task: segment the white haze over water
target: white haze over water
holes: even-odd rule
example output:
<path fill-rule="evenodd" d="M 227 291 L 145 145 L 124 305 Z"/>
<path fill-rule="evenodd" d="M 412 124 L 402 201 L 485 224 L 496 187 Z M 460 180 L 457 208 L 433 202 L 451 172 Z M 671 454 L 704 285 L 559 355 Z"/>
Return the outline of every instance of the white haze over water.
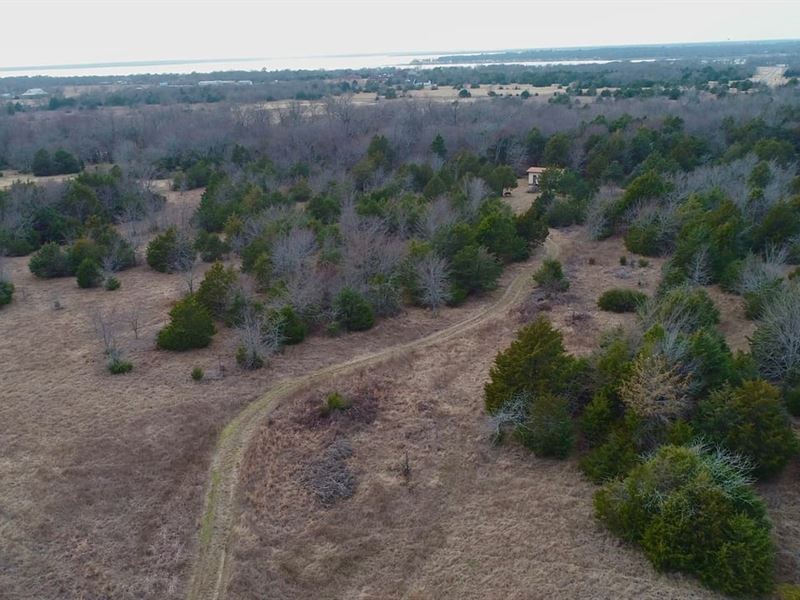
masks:
<path fill-rule="evenodd" d="M 370 68 L 413 68 L 422 70 L 437 67 L 457 66 L 462 67 L 471 67 L 498 63 L 487 62 L 475 63 L 413 63 L 412 61 L 426 61 L 438 58 L 442 54 L 393 55 L 360 55 L 258 59 L 193 61 L 187 62 L 175 61 L 139 62 L 132 64 L 103 65 L 99 64 L 75 65 L 55 65 L 42 67 L 0 68 L 0 77 L 35 76 L 52 76 L 57 77 L 80 76 L 118 76 L 149 74 L 173 74 L 206 73 L 232 71 L 249 71 L 308 70 L 323 69 L 328 70 Z M 605 64 L 613 61 L 607 60 L 564 60 L 560 61 L 502 61 L 502 64 L 534 66 L 591 64 Z"/>
<path fill-rule="evenodd" d="M 3 28 L 0 38 L 0 68 L 39 66 L 21 71 L 3 70 L 0 74 L 81 74 L 87 68 L 106 70 L 93 73 L 110 76 L 127 73 L 226 70 L 234 68 L 325 68 L 407 65 L 410 54 L 429 55 L 509 49 L 584 47 L 722 41 L 794 39 L 799 36 L 800 2 L 772 0 L 485 0 L 224 0 L 1 0 Z M 40 66 L 70 65 L 80 67 L 69 72 Z M 272 57 L 251 64 L 250 57 Z M 211 63 L 176 64 L 200 59 Z M 224 59 L 242 59 L 244 64 L 237 64 Z M 323 58 L 279 58 L 275 57 L 327 57 Z"/>

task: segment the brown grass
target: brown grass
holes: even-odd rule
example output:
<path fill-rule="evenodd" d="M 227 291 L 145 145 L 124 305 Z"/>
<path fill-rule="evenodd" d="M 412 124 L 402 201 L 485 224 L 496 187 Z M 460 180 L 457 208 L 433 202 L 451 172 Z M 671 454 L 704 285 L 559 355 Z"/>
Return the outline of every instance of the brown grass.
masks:
<path fill-rule="evenodd" d="M 787 84 L 788 78 L 785 77 L 786 65 L 777 65 L 775 66 L 760 66 L 756 67 L 755 73 L 752 78 L 755 82 L 762 82 L 771 87 L 776 87 Z"/>
<path fill-rule="evenodd" d="M 516 446 L 491 447 L 483 409 L 482 388 L 495 353 L 509 343 L 519 325 L 520 310 L 512 310 L 504 317 L 458 339 L 348 378 L 333 378 L 318 390 L 297 394 L 269 417 L 248 452 L 242 470 L 242 497 L 227 598 L 719 598 L 687 576 L 657 574 L 642 553 L 608 534 L 593 518 L 590 500 L 595 487 L 582 478 L 575 461 L 540 460 Z M 600 292 L 611 287 L 635 287 L 652 294 L 658 281 L 661 261 L 651 259 L 648 267 L 620 267 L 618 257 L 625 253 L 621 240 L 589 241 L 580 227 L 554 233 L 572 286 L 564 299 L 550 299 L 549 317 L 559 326 L 571 351 L 586 355 L 606 327 L 630 324 L 634 316 L 600 312 L 594 304 Z M 779 577 L 790 582 L 795 575 L 800 538 L 796 526 L 800 499 L 793 482 L 798 467 L 795 463 L 779 481 L 761 487 L 770 508 L 780 549 Z M 355 495 L 328 507 L 319 502 L 305 484 L 301 473 L 337 441 L 346 441 L 353 450 L 347 466 L 359 476 Z M 366 386 L 379 390 L 375 420 L 352 428 L 309 417 L 325 394 L 335 390 L 358 397 Z M 739 319 L 735 299 L 721 306 L 725 324 Z"/>
<path fill-rule="evenodd" d="M 175 598 L 182 595 L 203 504 L 209 458 L 219 430 L 245 405 L 281 380 L 429 333 L 461 320 L 491 300 L 485 297 L 434 317 L 427 311 L 413 308 L 365 333 L 333 338 L 317 336 L 275 358 L 269 368 L 250 373 L 239 372 L 233 359 L 236 345 L 234 333 L 222 327 L 209 348 L 181 354 L 155 350 L 154 339 L 174 301 L 184 292 L 181 276 L 157 274 L 144 265 L 118 274 L 123 287 L 116 292 L 78 289 L 74 279 L 38 280 L 29 273 L 25 257 L 6 260 L 5 268 L 18 289 L 13 303 L 0 311 L 0 378 L 2 382 L 0 445 L 4 452 L 0 461 L 0 598 Z M 90 316 L 95 307 L 117 318 L 119 343 L 135 366 L 129 375 L 111 376 L 105 371 L 101 345 L 93 331 Z M 195 365 L 214 377 L 222 365 L 229 376 L 197 384 L 189 375 Z M 126 320 L 134 307 L 140 311 L 140 340 L 136 339 Z M 169 194 L 172 201 L 196 202 L 198 193 Z M 64 309 L 52 310 L 56 298 Z"/>
<path fill-rule="evenodd" d="M 23 182 L 32 182 L 41 185 L 50 182 L 59 182 L 74 177 L 74 175 L 35 176 L 29 173 L 23 173 L 13 170 L 4 170 L 0 169 L 0 173 L 2 173 L 2 177 L 0 177 L 0 189 L 4 189 L 10 187 L 13 183 L 18 181 Z"/>
<path fill-rule="evenodd" d="M 640 554 L 605 534 L 592 518 L 589 499 L 593 488 L 581 478 L 573 462 L 543 462 L 515 449 L 493 449 L 487 445 L 480 390 L 494 354 L 508 343 L 523 317 L 517 309 L 477 332 L 323 387 L 288 404 L 270 419 L 248 452 L 242 486 L 246 493 L 238 526 L 231 596 L 236 597 L 585 597 L 710 597 L 692 581 L 655 574 Z M 233 358 L 236 343 L 232 331 L 221 329 L 208 349 L 181 354 L 156 351 L 153 338 L 184 287 L 180 276 L 156 274 L 144 266 L 120 273 L 120 291 L 80 290 L 72 279 L 38 281 L 28 272 L 26 257 L 5 263 L 17 290 L 14 302 L 0 312 L 0 449 L 0 598 L 177 598 L 184 594 L 206 492 L 209 458 L 219 431 L 242 407 L 281 381 L 447 327 L 488 306 L 494 297 L 480 298 L 435 317 L 413 308 L 367 332 L 336 338 L 317 336 L 275 358 L 269 368 L 249 374 L 237 370 Z M 629 285 L 651 292 L 658 278 L 658 260 L 646 268 L 618 266 L 621 241 L 590 242 L 579 228 L 554 233 L 572 287 L 562 298 L 549 301 L 549 317 L 561 328 L 570 351 L 587 353 L 605 327 L 630 322 L 632 316 L 598 312 L 593 303 L 605 288 Z M 355 496 L 324 509 L 303 484 L 302 470 L 339 437 L 349 440 L 354 452 L 348 463 L 359 479 Z M 785 477 L 765 488 L 782 548 L 781 575 L 787 580 L 798 566 L 800 497 L 791 481 L 794 464 Z M 130 375 L 112 376 L 105 371 L 101 349 L 88 315 L 95 306 L 119 319 L 118 341 L 136 367 Z M 357 395 L 376 390 L 365 418 L 308 419 L 309 406 L 334 389 Z M 197 365 L 213 377 L 223 365 L 229 376 L 196 384 L 188 374 Z M 134 307 L 139 308 L 141 327 L 139 341 L 124 321 Z M 723 307 L 723 327 L 735 336 L 739 315 Z M 200 194 L 169 194 L 171 202 L 193 204 Z M 410 478 L 401 469 L 408 451 Z M 54 298 L 65 307 L 55 312 Z"/>

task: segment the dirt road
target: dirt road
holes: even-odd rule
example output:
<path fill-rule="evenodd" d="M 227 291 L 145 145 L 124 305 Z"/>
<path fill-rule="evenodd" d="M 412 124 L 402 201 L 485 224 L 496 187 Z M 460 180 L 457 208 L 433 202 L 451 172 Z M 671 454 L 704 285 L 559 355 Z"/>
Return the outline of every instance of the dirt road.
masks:
<path fill-rule="evenodd" d="M 200 529 L 198 543 L 187 594 L 190 600 L 216 600 L 223 597 L 230 568 L 228 557 L 231 543 L 239 475 L 244 455 L 252 438 L 265 418 L 287 397 L 297 391 L 323 382 L 334 375 L 341 375 L 455 338 L 493 319 L 504 316 L 507 310 L 520 300 L 530 287 L 530 275 L 544 253 L 558 255 L 560 233 L 552 232 L 544 247 L 538 251 L 536 259 L 519 266 L 514 278 L 496 303 L 458 323 L 422 338 L 357 357 L 342 363 L 324 368 L 304 376 L 283 382 L 249 405 L 221 432 L 211 463 L 205 506 Z"/>

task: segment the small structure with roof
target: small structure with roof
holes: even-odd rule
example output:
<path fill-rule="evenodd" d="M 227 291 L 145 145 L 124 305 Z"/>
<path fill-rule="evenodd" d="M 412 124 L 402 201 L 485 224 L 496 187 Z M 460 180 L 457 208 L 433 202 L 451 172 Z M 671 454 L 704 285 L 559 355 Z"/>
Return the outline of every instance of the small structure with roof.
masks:
<path fill-rule="evenodd" d="M 539 191 L 540 179 L 541 175 L 545 172 L 546 168 L 544 167 L 532 166 L 527 169 L 528 184 L 527 191 L 530 193 Z"/>
<path fill-rule="evenodd" d="M 19 95 L 23 98 L 28 98 L 46 96 L 47 92 L 40 88 L 32 88 Z"/>

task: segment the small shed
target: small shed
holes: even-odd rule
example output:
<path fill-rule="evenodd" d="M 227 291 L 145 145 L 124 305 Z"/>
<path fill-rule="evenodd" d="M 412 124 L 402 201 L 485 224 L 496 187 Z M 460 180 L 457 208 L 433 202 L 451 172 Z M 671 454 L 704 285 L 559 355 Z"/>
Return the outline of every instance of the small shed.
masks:
<path fill-rule="evenodd" d="M 528 183 L 527 192 L 538 192 L 540 183 L 540 178 L 546 169 L 545 167 L 532 166 L 526 170 L 528 179 Z"/>
<path fill-rule="evenodd" d="M 21 94 L 21 97 L 26 98 L 46 96 L 47 92 L 40 88 L 31 88 Z"/>

